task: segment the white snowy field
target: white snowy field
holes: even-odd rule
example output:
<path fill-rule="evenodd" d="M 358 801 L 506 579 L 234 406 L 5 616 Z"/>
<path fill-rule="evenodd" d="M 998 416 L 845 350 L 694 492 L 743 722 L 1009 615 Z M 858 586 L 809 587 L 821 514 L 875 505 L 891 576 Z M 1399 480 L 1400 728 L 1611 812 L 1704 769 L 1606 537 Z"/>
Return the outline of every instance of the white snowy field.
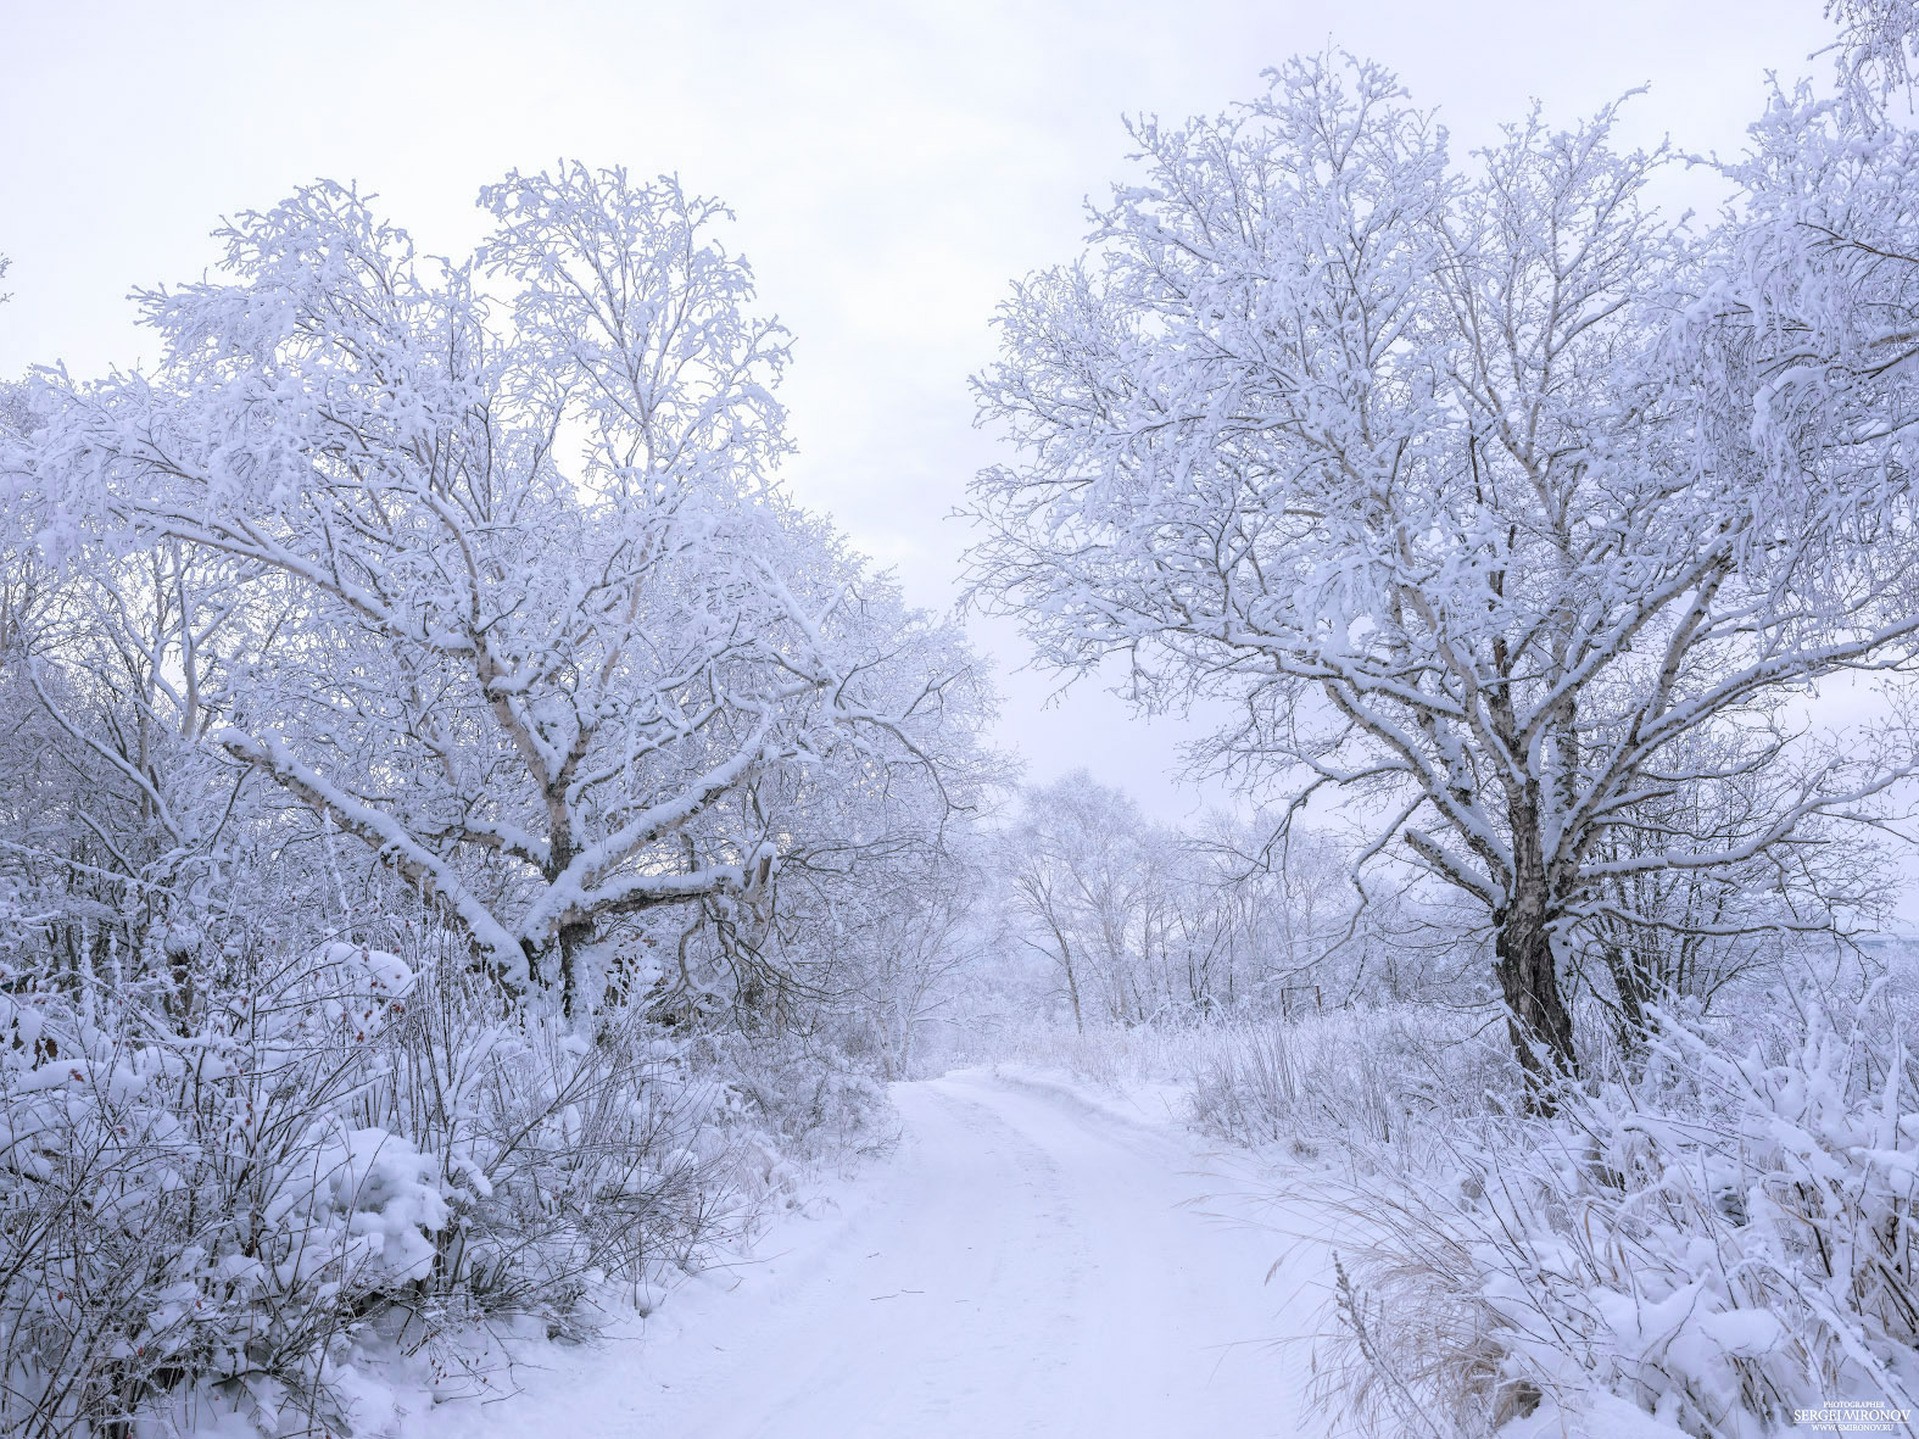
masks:
<path fill-rule="evenodd" d="M 975 1070 L 893 1087 L 904 1131 L 897 1149 L 842 1189 L 820 1217 L 791 1216 L 762 1239 L 756 1264 L 684 1285 L 645 1324 L 590 1348 L 544 1347 L 515 1373 L 521 1393 L 491 1404 L 457 1401 L 393 1418 L 383 1432 L 408 1439 L 613 1439 L 652 1433 L 730 1439 L 981 1436 L 1309 1436 L 1327 1432 L 1306 1403 L 1311 1328 L 1322 1322 L 1328 1250 L 1234 1177 L 1235 1159 L 1211 1151 L 1167 1118 L 1045 1079 Z"/>

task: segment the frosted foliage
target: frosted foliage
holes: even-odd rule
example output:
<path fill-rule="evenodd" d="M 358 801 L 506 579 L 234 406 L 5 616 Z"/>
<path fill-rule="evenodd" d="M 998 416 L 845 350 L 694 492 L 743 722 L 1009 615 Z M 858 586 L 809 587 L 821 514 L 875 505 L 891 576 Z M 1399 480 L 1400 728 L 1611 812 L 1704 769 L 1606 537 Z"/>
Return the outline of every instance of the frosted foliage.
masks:
<path fill-rule="evenodd" d="M 9 1264 L 0 1278 L 0 1418 L 8 1433 L 50 1439 L 113 1424 L 115 1416 L 238 1415 L 265 1435 L 302 1422 L 342 1432 L 355 1354 L 397 1333 L 411 1349 L 439 1343 L 477 1319 L 531 1317 L 559 1332 L 589 1333 L 600 1300 L 689 1266 L 759 1192 L 791 1173 L 782 1143 L 820 1142 L 799 1112 L 775 1139 L 735 1108 L 723 1076 L 635 1013 L 607 1016 L 591 1045 L 558 1024 L 506 1008 L 497 992 L 369 947 L 337 944 L 213 996 L 197 1026 L 183 1034 L 140 1023 L 138 1006 L 13 979 L 0 1010 L 0 1191 Z M 857 1126 L 859 1094 L 841 1099 L 837 1121 Z M 760 1101 L 768 1112 L 791 1100 L 773 1091 Z"/>
<path fill-rule="evenodd" d="M 1783 99 L 1738 179 L 1751 212 L 1690 240 L 1641 206 L 1659 157 L 1617 149 L 1611 109 L 1565 131 L 1534 115 L 1464 168 L 1448 158 L 1444 132 L 1379 67 L 1324 57 L 1288 63 L 1261 97 L 1212 120 L 1135 122 L 1140 173 L 1094 213 L 1093 245 L 1078 261 L 1025 279 L 1000 310 L 1001 361 L 976 381 L 982 418 L 1009 436 L 1018 457 L 975 481 L 974 595 L 1016 613 L 1045 661 L 1074 670 L 1123 654 L 1140 703 L 1162 708 L 1204 695 L 1229 701 L 1199 760 L 1274 794 L 1358 793 L 1379 823 L 1362 857 L 1404 860 L 1477 905 L 1495 933 L 1497 966 L 1521 1050 L 1545 1065 L 1572 1065 L 1576 1043 L 1555 969 L 1606 940 L 1651 952 L 1669 935 L 1822 920 L 1871 896 L 1814 841 L 1844 819 L 1867 817 L 1905 762 L 1867 741 L 1828 747 L 1802 736 L 1787 706 L 1804 684 L 1847 671 L 1902 672 L 1912 661 L 1909 335 L 1902 319 L 1916 271 L 1905 135 L 1840 135 L 1832 112 Z M 1677 913 L 1657 879 L 1690 875 L 1718 888 L 1714 901 Z"/>
<path fill-rule="evenodd" d="M 1615 1393 L 1688 1435 L 1762 1436 L 1791 1423 L 1794 1413 L 1844 1401 L 1914 1407 L 1914 1142 L 1913 1077 L 1906 1055 L 1886 1043 L 1882 1017 L 1865 1010 L 1837 1025 L 1823 1017 L 1775 1027 L 1747 1052 L 1675 1025 L 1664 1030 L 1645 1073 L 1576 1098 L 1552 1125 L 1500 1119 L 1451 1128 L 1417 1175 L 1375 1172 L 1362 1186 L 1329 1183 L 1320 1193 L 1360 1219 L 1339 1280 L 1344 1337 L 1331 1351 L 1339 1399 L 1390 1432 L 1480 1433 L 1547 1400 L 1573 1414 L 1590 1408 L 1594 1391 Z"/>
<path fill-rule="evenodd" d="M 1359 916 L 1345 850 L 1331 838 L 1298 830 L 1281 849 L 1269 849 L 1266 817 L 1213 816 L 1191 830 L 1150 822 L 1124 793 L 1101 785 L 1082 770 L 1027 792 L 1000 854 L 1006 949 L 1039 961 L 1048 973 L 1058 1009 L 1080 1029 L 1107 1024 L 1150 1025 L 1202 1022 L 1228 1015 L 1274 1015 L 1344 1003 L 1362 992 L 1375 999 L 1391 994 L 1412 972 L 1429 979 L 1404 938 L 1408 925 L 1399 905 L 1383 900 Z M 1401 934 L 1389 938 L 1384 926 L 1396 918 Z"/>
<path fill-rule="evenodd" d="M 327 1403 L 312 1390 L 345 1310 L 429 1275 L 450 1216 L 441 1164 L 404 1136 L 357 1119 L 354 1110 L 413 976 L 397 957 L 368 952 L 225 1007 L 201 1033 L 130 1038 L 111 1011 L 76 1009 L 58 994 L 16 982 L 0 1002 L 0 1200 L 7 1211 L 9 1264 L 0 1293 L 0 1413 L 13 1433 L 70 1434 L 104 1413 L 133 1412 L 183 1372 L 217 1385 L 265 1424 Z"/>
<path fill-rule="evenodd" d="M 356 191 L 324 182 L 225 226 L 215 277 L 139 298 L 165 349 L 154 370 L 84 382 L 55 369 L 0 390 L 0 1429 L 41 1439 L 151 1429 L 345 1433 L 370 1419 L 369 1354 L 432 1375 L 435 1399 L 489 1386 L 488 1329 L 580 1338 L 708 1262 L 812 1171 L 884 1141 L 876 1064 L 903 1065 L 959 958 L 968 900 L 929 924 L 919 897 L 964 883 L 961 834 L 1001 763 L 980 741 L 992 699 L 956 625 L 906 607 L 897 587 L 782 491 L 784 330 L 754 313 L 751 272 L 719 239 L 726 212 L 673 183 L 568 166 L 486 189 L 493 233 L 462 263 L 426 259 Z"/>
<path fill-rule="evenodd" d="M 1910 0 L 1827 0 L 1826 15 L 1839 26 L 1838 58 L 1842 76 L 1885 93 L 1910 82 L 1910 62 L 1915 51 L 1919 51 L 1919 7 Z"/>
<path fill-rule="evenodd" d="M 198 565 L 201 598 L 166 657 L 192 681 L 182 722 L 380 856 L 460 927 L 503 985 L 557 984 L 573 1009 L 586 951 L 647 909 L 693 903 L 750 910 L 821 835 L 792 779 L 812 765 L 867 775 L 853 790 L 896 797 L 867 813 L 868 841 L 938 826 L 950 800 L 939 779 L 909 777 L 964 749 L 971 665 L 954 631 L 912 612 L 820 522 L 791 506 L 771 474 L 789 447 L 774 390 L 789 355 L 786 332 L 752 312 L 752 272 L 716 238 L 725 210 L 678 187 L 570 164 L 551 174 L 510 176 L 481 196 L 496 228 L 467 262 L 428 261 L 356 191 L 322 183 L 226 227 L 220 278 L 142 295 L 145 317 L 167 346 L 159 370 L 80 386 L 49 376 L 36 396 L 41 427 L 28 462 L 50 498 L 42 545 L 55 554 L 95 540 Z"/>

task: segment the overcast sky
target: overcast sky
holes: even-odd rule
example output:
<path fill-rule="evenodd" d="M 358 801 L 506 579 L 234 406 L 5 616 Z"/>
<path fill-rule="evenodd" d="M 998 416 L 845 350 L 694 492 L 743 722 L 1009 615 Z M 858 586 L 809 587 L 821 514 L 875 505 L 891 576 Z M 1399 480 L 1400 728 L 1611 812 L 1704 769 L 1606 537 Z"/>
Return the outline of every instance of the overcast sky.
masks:
<path fill-rule="evenodd" d="M 1209 113 L 1259 90 L 1261 69 L 1330 43 L 1385 62 L 1448 122 L 1462 151 L 1538 99 L 1568 119 L 1632 87 L 1651 86 L 1630 112 L 1634 138 L 1733 151 L 1762 100 L 1765 71 L 1797 76 L 1826 34 L 1818 0 L 1621 0 L 1577 6 L 1533 0 L 1109 3 L 686 3 L 106 3 L 0 0 L 0 247 L 14 262 L 0 314 L 0 375 L 59 358 L 82 372 L 143 356 L 126 295 L 131 286 L 196 277 L 214 257 L 207 233 L 221 214 L 268 204 L 316 176 L 360 182 L 427 252 L 461 252 L 480 234 L 474 192 L 509 168 L 540 169 L 561 156 L 680 176 L 738 211 L 734 242 L 755 263 L 763 302 L 798 335 L 797 364 L 785 394 L 802 452 L 788 474 L 803 502 L 828 511 L 923 604 L 949 605 L 966 531 L 946 517 L 993 446 L 972 428 L 966 377 L 992 357 L 991 313 L 1012 276 L 1072 256 L 1084 229 L 1082 201 L 1125 173 L 1124 113 Z M 1083 763 L 1169 816 L 1193 802 L 1166 782 L 1179 727 L 1130 723 L 1121 704 L 1086 687 L 1047 710 L 1048 679 L 1007 672 L 1005 734 L 1041 780 Z M 1009 672 L 1024 660 L 1010 627 L 974 621 L 975 638 Z"/>

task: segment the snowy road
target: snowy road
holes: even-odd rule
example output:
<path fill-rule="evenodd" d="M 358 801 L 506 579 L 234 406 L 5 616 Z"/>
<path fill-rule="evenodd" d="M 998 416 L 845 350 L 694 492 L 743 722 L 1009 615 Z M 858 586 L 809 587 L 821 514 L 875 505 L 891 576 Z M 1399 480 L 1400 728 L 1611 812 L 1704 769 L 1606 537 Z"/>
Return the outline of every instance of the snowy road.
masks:
<path fill-rule="evenodd" d="M 431 1416 L 467 1435 L 610 1439 L 666 1434 L 713 1439 L 934 1439 L 938 1436 L 1298 1436 L 1316 1433 L 1303 1404 L 1306 1343 L 1292 1343 L 1315 1319 L 1321 1249 L 1218 1215 L 1247 1213 L 1193 1142 L 1168 1125 L 1134 1121 L 1067 1088 L 970 1072 L 895 1088 L 905 1132 L 899 1151 L 861 1185 L 868 1198 L 751 1271 L 735 1293 L 675 1294 L 640 1344 L 597 1351 L 574 1372 L 522 1375 L 527 1392 L 506 1404 Z"/>

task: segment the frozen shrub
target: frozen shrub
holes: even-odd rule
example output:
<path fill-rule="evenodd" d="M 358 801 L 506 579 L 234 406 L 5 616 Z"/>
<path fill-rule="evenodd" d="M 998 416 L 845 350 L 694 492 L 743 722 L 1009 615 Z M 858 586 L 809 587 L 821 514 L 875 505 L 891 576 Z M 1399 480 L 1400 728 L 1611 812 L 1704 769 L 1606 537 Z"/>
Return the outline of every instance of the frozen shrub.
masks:
<path fill-rule="evenodd" d="M 203 1019 L 184 1035 L 119 997 L 14 975 L 0 997 L 0 1429 L 32 1439 L 113 1434 L 145 1415 L 211 1405 L 234 1410 L 267 1434 L 292 1421 L 345 1432 L 333 1375 L 356 1341 L 375 1332 L 409 1347 L 440 1343 L 465 1322 L 497 1315 L 537 1316 L 555 1334 L 590 1330 L 598 1297 L 645 1288 L 665 1265 L 692 1265 L 709 1236 L 739 1219 L 742 1145 L 725 1122 L 726 1092 L 693 1056 L 632 1010 L 610 1011 L 586 1034 L 558 1018 L 520 1010 L 465 969 L 422 952 L 413 963 L 365 946 L 329 944 L 276 972 L 233 972 L 204 994 Z"/>
<path fill-rule="evenodd" d="M 711 1124 L 722 1094 L 696 1070 L 681 1044 L 629 1009 L 607 1013 L 589 1035 L 552 1016 L 519 1013 L 486 986 L 449 980 L 434 986 L 407 1015 L 396 1065 L 375 1092 L 375 1115 L 431 1152 L 444 1171 L 451 1219 L 441 1235 L 429 1321 L 446 1313 L 534 1314 L 558 1334 L 591 1327 L 589 1297 L 603 1281 L 641 1288 L 654 1264 L 693 1265 L 703 1242 L 735 1217 L 729 1141 Z"/>
<path fill-rule="evenodd" d="M 1483 1016 L 1405 1005 L 1309 1013 L 1289 1021 L 1276 1015 L 1232 1015 L 1188 1027 L 1006 1025 L 993 1037 L 995 1059 L 1065 1071 L 1105 1087 L 1145 1084 L 1174 1085 L 1185 1101 L 1185 1117 L 1211 1135 L 1249 1146 L 1279 1145 L 1296 1157 L 1333 1156 L 1403 1166 L 1427 1151 L 1452 1118 L 1499 1108 L 1516 1088 L 1516 1071 L 1499 1028 L 1488 1030 Z"/>
<path fill-rule="evenodd" d="M 1205 1130 L 1248 1145 L 1280 1144 L 1307 1158 L 1333 1146 L 1346 1153 L 1390 1152 L 1398 1165 L 1425 1149 L 1453 1116 L 1485 1111 L 1495 1095 L 1515 1092 L 1510 1051 L 1456 1015 L 1408 1006 L 1318 1014 L 1294 1023 L 1269 1020 L 1214 1029 L 1194 1051 L 1187 1083 L 1196 1122 Z"/>
<path fill-rule="evenodd" d="M 723 1079 L 727 1128 L 747 1166 L 742 1178 L 754 1188 L 787 1188 L 791 1162 L 818 1162 L 878 1151 L 891 1142 L 894 1133 L 885 1120 L 890 1112 L 883 1087 L 866 1066 L 798 1035 L 751 1035 L 725 1033 L 709 1036 L 703 1047 L 712 1072 Z"/>
<path fill-rule="evenodd" d="M 1575 1414 L 1595 1395 L 1613 1395 L 1693 1436 L 1759 1436 L 1791 1422 L 1794 1411 L 1851 1399 L 1919 1409 L 1919 1287 L 1915 1287 L 1915 1177 L 1919 1175 L 1919 1074 L 1874 1018 L 1862 1014 L 1839 1028 L 1817 1015 L 1740 1054 L 1673 1023 L 1659 1033 L 1643 1073 L 1566 1095 L 1556 1119 L 1503 1118 L 1453 1132 L 1449 1168 L 1372 1175 L 1364 1185 L 1325 1186 L 1348 1212 L 1355 1241 L 1343 1259 L 1339 1299 L 1346 1332 L 1329 1377 L 1334 1395 L 1384 1432 L 1484 1433 L 1548 1400 Z"/>
<path fill-rule="evenodd" d="M 333 1345 L 356 1321 L 427 1280 L 448 1212 L 438 1163 L 403 1136 L 354 1120 L 353 1106 L 384 1063 L 389 1021 L 411 977 L 391 966 L 373 988 L 366 965 L 335 964 L 264 977 L 249 995 L 211 1006 L 205 1024 L 184 1036 L 108 1005 L 109 997 L 17 984 L 0 996 L 0 1422 L 8 1434 L 52 1437 L 113 1432 L 180 1385 L 222 1392 L 269 1431 L 285 1412 L 332 1418 L 324 1371 Z"/>

